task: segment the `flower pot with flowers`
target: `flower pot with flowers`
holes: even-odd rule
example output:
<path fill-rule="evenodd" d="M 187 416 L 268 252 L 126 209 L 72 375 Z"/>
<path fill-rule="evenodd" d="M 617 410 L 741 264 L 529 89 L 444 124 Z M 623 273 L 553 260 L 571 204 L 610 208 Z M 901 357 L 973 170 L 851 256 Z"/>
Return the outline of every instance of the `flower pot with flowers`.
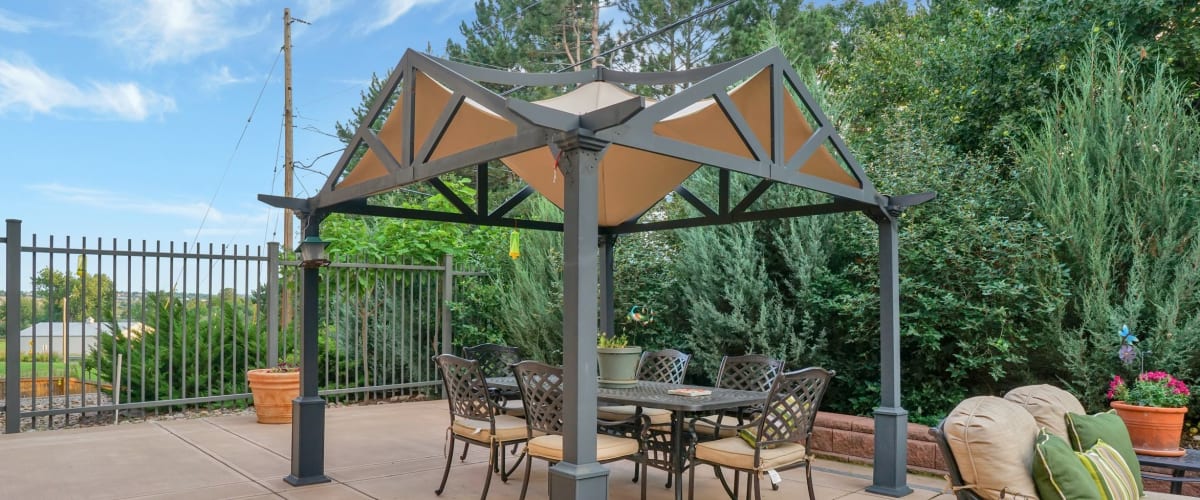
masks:
<path fill-rule="evenodd" d="M 1141 372 L 1134 380 L 1127 382 L 1118 375 L 1112 378 L 1107 395 L 1111 401 L 1110 405 L 1123 420 L 1129 433 L 1135 451 L 1140 454 L 1158 456 L 1183 456 L 1186 452 L 1179 447 L 1191 392 L 1185 383 L 1163 371 Z M 1127 327 L 1122 328 L 1122 360 L 1131 363 L 1137 351 L 1129 348 L 1137 339 L 1128 333 Z"/>

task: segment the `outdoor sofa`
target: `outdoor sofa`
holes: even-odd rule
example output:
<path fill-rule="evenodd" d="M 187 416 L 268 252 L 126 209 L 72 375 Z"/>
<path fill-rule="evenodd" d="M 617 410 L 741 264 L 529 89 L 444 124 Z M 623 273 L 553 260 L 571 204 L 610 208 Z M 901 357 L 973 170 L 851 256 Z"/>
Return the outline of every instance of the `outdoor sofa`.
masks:
<path fill-rule="evenodd" d="M 1073 429 L 1066 418 L 1068 413 L 1077 418 L 1086 413 L 1080 402 L 1070 393 L 1051 385 L 1035 385 L 1013 389 L 1002 398 L 991 396 L 976 396 L 963 401 L 936 427 L 931 430 L 946 461 L 950 486 L 959 500 L 1032 499 L 1040 498 L 1034 480 L 1035 463 L 1039 457 L 1045 462 L 1046 453 L 1037 446 L 1038 442 L 1053 439 L 1048 436 L 1070 440 Z M 1145 491 L 1143 499 L 1180 499 L 1186 497 L 1164 493 Z M 1140 470 L 1134 459 L 1131 476 L 1139 476 Z M 1056 484 L 1069 482 L 1069 478 L 1055 477 L 1050 473 Z M 1055 497 L 1083 498 L 1069 492 Z M 1128 438 L 1122 423 L 1119 430 Z M 1136 480 L 1140 489 L 1140 475 Z"/>

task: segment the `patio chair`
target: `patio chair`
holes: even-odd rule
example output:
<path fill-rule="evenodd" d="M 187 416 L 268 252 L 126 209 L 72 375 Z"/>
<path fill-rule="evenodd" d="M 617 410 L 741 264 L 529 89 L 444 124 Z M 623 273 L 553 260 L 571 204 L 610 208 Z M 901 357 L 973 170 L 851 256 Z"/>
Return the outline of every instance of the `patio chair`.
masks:
<path fill-rule="evenodd" d="M 692 355 L 673 349 L 644 352 L 640 358 L 637 374 L 637 380 L 676 384 L 681 384 Z M 649 417 L 651 426 L 645 443 L 648 465 L 665 470 L 670 470 L 670 461 L 669 452 L 671 440 L 670 426 L 672 411 L 656 408 L 641 408 L 641 413 Z M 634 416 L 640 407 L 630 405 L 598 407 L 598 417 L 607 420 L 620 420 Z M 668 475 L 665 487 L 670 489 L 673 476 Z M 635 469 L 633 481 L 639 481 L 639 471 Z"/>
<path fill-rule="evenodd" d="M 716 380 L 715 386 L 719 388 L 764 392 L 769 391 L 776 378 L 784 370 L 784 361 L 758 354 L 723 357 Z M 761 411 L 761 405 L 756 405 L 723 412 L 714 420 L 707 419 L 697 422 L 696 437 L 702 440 L 730 437 L 737 432 L 732 428 L 742 425 L 751 420 Z"/>
<path fill-rule="evenodd" d="M 477 361 L 482 372 L 486 378 L 499 377 L 506 377 L 512 374 L 509 366 L 520 361 L 522 357 L 518 347 L 507 346 L 491 343 L 477 345 L 463 348 L 463 357 Z M 515 391 L 493 390 L 491 392 L 494 399 L 505 414 L 522 417 L 524 414 L 519 393 Z"/>
<path fill-rule="evenodd" d="M 441 483 L 435 492 L 438 496 L 444 491 L 454 453 L 455 441 L 463 441 L 464 449 L 460 461 L 465 459 L 470 444 L 487 447 L 489 451 L 488 473 L 480 499 L 486 499 L 493 472 L 500 472 L 502 482 L 507 482 L 508 476 L 519 464 L 519 459 L 512 469 L 506 470 L 505 455 L 501 451 L 505 444 L 515 444 L 526 441 L 528 436 L 525 421 L 513 416 L 500 414 L 488 390 L 485 378 L 476 361 L 446 354 L 433 357 L 443 380 L 445 393 L 449 406 L 451 421 L 447 430 L 449 442 L 445 469 Z"/>
<path fill-rule="evenodd" d="M 528 454 L 520 499 L 525 500 L 531 469 L 532 458 L 538 458 L 553 464 L 562 460 L 563 452 L 564 401 L 563 396 L 563 372 L 561 368 L 534 361 L 523 361 L 512 366 L 525 407 L 528 438 L 523 454 Z M 636 437 L 620 437 L 604 433 L 597 433 L 597 462 L 604 463 L 627 458 L 640 462 L 642 470 L 646 466 L 642 458 L 642 440 L 637 438 L 649 426 L 648 417 L 641 416 L 618 421 L 597 421 L 603 427 L 620 426 L 635 429 L 631 432 Z M 644 480 L 641 489 L 641 499 L 646 498 L 646 488 Z"/>
<path fill-rule="evenodd" d="M 736 500 L 739 487 L 739 473 L 747 473 L 747 499 L 752 486 L 756 500 L 761 497 L 761 476 L 771 470 L 785 470 L 801 466 L 805 467 L 809 498 L 815 500 L 811 471 L 812 454 L 809 448 L 809 441 L 821 401 L 834 372 L 817 366 L 779 375 L 771 387 L 762 411 L 754 421 L 737 427 L 734 436 L 706 442 L 694 443 L 690 453 L 692 467 L 689 472 L 689 499 L 694 496 L 695 470 L 698 465 L 705 464 L 734 469 L 733 491 L 726 490 Z M 693 433 L 697 424 L 700 420 L 692 421 Z"/>

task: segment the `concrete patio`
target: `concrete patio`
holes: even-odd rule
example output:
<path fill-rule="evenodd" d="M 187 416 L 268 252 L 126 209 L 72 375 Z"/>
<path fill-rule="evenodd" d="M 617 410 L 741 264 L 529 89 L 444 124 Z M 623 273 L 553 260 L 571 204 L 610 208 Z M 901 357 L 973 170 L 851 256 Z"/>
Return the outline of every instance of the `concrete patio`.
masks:
<path fill-rule="evenodd" d="M 183 499 L 242 498 L 337 499 L 400 499 L 433 498 L 444 464 L 443 445 L 448 413 L 444 401 L 329 408 L 327 414 L 326 472 L 332 483 L 295 488 L 281 480 L 290 471 L 290 425 L 257 425 L 252 414 L 180 420 L 164 420 L 82 429 L 0 435 L 5 465 L 0 470 L 0 498 L 160 498 Z M 845 500 L 883 498 L 864 491 L 871 482 L 870 467 L 818 459 L 813 472 L 817 498 Z M 442 499 L 477 499 L 481 489 L 486 465 L 486 451 L 473 446 L 465 464 L 455 461 Z M 633 465 L 628 462 L 611 463 L 610 498 L 637 498 L 639 486 L 630 481 Z M 905 498 L 949 500 L 953 497 L 941 493 L 943 479 L 910 474 L 908 482 L 915 492 Z M 806 497 L 803 468 L 783 473 L 785 480 L 780 492 L 764 488 L 763 498 L 790 499 Z M 725 498 L 709 468 L 697 472 L 697 498 L 711 499 Z M 506 484 L 494 477 L 488 497 L 494 499 L 517 499 L 522 481 L 520 471 Z M 546 463 L 535 461 L 528 499 L 546 499 Z M 663 486 L 665 473 L 651 469 L 647 498 L 662 499 L 674 498 Z"/>

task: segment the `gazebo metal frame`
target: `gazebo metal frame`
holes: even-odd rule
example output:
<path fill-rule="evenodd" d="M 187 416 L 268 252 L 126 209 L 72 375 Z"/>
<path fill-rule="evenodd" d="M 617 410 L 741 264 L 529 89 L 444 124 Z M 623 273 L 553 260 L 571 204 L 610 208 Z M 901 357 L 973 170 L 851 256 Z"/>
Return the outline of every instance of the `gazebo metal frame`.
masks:
<path fill-rule="evenodd" d="M 302 221 L 303 236 L 319 236 L 321 222 L 328 214 L 339 213 L 558 231 L 564 234 L 563 350 L 567 398 L 564 460 L 550 470 L 552 498 L 607 498 L 607 469 L 597 463 L 595 446 L 597 326 L 613 326 L 612 257 L 616 234 L 847 212 L 863 212 L 878 225 L 880 260 L 881 405 L 875 410 L 874 492 L 894 496 L 906 496 L 907 414 L 900 402 L 898 215 L 906 208 L 935 198 L 934 192 L 891 197 L 878 193 L 832 124 L 778 48 L 739 60 L 680 72 L 632 73 L 599 67 L 568 73 L 520 73 L 481 68 L 407 51 L 389 77 L 321 191 L 309 199 L 259 195 L 260 200 L 272 206 L 294 210 Z M 681 185 L 673 190 L 701 215 L 666 221 L 640 221 L 645 212 L 617 225 L 600 226 L 598 217 L 599 163 L 611 144 L 717 167 L 717 206 L 712 206 Z M 324 474 L 324 400 L 318 393 L 317 364 L 317 268 L 305 268 L 302 274 L 302 394 L 294 401 L 291 474 L 284 479 L 295 486 L 328 481 Z M 563 175 L 563 223 L 512 218 L 511 211 L 536 191 L 528 185 L 491 210 L 487 183 L 489 162 L 548 145 Z M 688 85 L 683 90 L 651 106 L 640 96 L 582 114 L 568 113 L 491 91 L 483 83 L 505 86 L 569 87 L 593 82 L 633 85 Z M 745 157 L 654 134 L 653 126 L 661 120 L 702 100 L 713 99 L 752 155 Z M 516 125 L 516 135 L 436 158 L 433 154 L 459 109 L 468 101 Z M 764 71 L 770 71 L 770 109 L 754 110 L 771 115 L 769 148 L 757 140 L 746 118 L 730 100 L 729 89 Z M 423 181 L 447 198 L 458 212 L 442 212 L 368 204 L 368 197 Z M 431 78 L 452 93 L 423 142 L 414 132 L 417 72 Z M 793 185 L 830 195 L 827 202 L 792 207 L 750 210 L 774 184 Z M 784 155 L 784 99 L 801 100 L 815 129 L 792 157 Z M 855 187 L 798 171 L 824 145 L 861 186 Z M 397 95 L 403 105 L 397 114 L 403 128 L 397 155 L 371 127 Z M 474 206 L 457 196 L 438 176 L 472 166 L 477 171 L 477 194 Z M 381 175 L 343 186 L 344 173 L 357 162 L 363 144 L 386 169 Z M 740 198 L 731 187 L 731 171 L 762 179 Z"/>

